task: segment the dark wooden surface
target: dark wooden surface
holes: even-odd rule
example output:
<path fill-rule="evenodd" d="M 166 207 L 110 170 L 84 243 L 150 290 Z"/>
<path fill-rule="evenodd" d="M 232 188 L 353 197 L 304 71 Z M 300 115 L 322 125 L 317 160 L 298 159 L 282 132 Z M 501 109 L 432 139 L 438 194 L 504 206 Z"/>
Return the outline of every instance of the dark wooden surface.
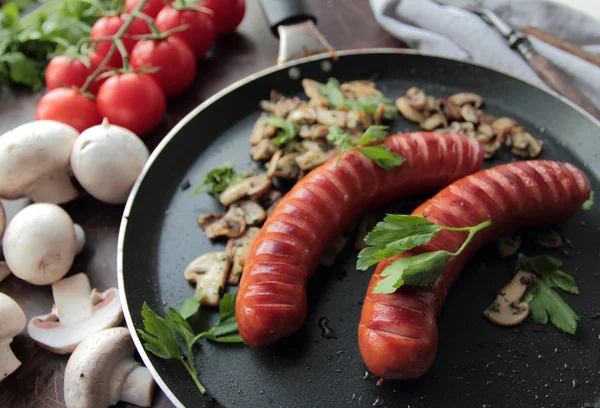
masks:
<path fill-rule="evenodd" d="M 196 80 L 188 91 L 168 103 L 168 111 L 158 129 L 144 138 L 149 148 L 153 149 L 172 127 L 199 103 L 226 86 L 252 73 L 275 64 L 278 44 L 268 29 L 256 0 L 247 0 L 248 6 L 246 15 L 236 34 L 218 39 L 212 55 L 200 63 Z M 36 346 L 25 331 L 13 341 L 12 348 L 23 365 L 14 373 L 0 384 L 0 407 L 22 408 L 29 407 L 64 407 L 63 388 L 63 373 L 68 357 L 54 354 Z M 92 285 L 100 290 L 117 286 L 116 269 L 116 258 L 118 230 L 123 207 L 103 204 L 87 196 L 69 204 L 64 207 L 76 222 L 83 226 L 87 236 L 84 252 L 77 257 L 71 273 L 84 272 L 89 275 Z M 369 48 L 374 47 L 401 47 L 402 43 L 384 32 L 376 23 L 367 0 L 308 0 L 309 5 L 319 18 L 318 27 L 335 49 Z M 15 299 L 24 310 L 28 318 L 49 312 L 52 305 L 51 290 L 49 286 L 42 287 L 30 285 L 11 276 L 0 284 L 0 290 Z M 41 95 L 5 92 L 0 94 L 0 135 L 21 124 L 35 119 L 35 106 Z M 154 407 L 168 407 L 173 406 L 157 387 L 154 397 Z M 17 202 L 5 202 L 9 216 L 28 202 L 21 200 Z M 128 406 L 121 403 L 119 407 Z"/>

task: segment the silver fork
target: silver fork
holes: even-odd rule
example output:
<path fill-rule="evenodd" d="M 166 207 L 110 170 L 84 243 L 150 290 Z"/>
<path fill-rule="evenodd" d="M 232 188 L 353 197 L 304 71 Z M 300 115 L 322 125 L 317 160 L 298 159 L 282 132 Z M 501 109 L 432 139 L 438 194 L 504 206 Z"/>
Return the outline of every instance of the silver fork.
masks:
<path fill-rule="evenodd" d="M 480 7 L 480 3 L 476 0 L 434 0 L 437 4 L 459 8 L 469 11 L 479 16 L 486 22 L 494 27 L 507 41 L 510 47 L 515 50 L 523 57 L 542 80 L 552 89 L 581 107 L 597 119 L 600 120 L 600 110 L 578 89 L 574 86 L 564 73 L 557 68 L 546 58 L 537 52 L 525 34 L 514 30 L 496 14 L 490 10 Z"/>

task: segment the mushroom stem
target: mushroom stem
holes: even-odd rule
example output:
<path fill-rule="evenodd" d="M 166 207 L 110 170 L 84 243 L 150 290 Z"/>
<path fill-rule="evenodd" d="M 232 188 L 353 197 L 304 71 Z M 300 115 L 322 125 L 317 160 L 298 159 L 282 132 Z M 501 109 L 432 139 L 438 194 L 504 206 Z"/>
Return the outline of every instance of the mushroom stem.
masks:
<path fill-rule="evenodd" d="M 32 186 L 25 194 L 30 197 L 33 202 L 42 202 L 56 204 L 62 204 L 73 200 L 78 197 L 78 192 L 73 185 L 69 176 L 66 171 L 51 174 L 51 175 L 41 179 Z"/>
<path fill-rule="evenodd" d="M 82 227 L 78 224 L 74 224 L 74 228 L 76 239 L 76 252 L 77 254 L 81 253 L 85 244 L 85 233 Z"/>
<path fill-rule="evenodd" d="M 93 302 L 90 294 L 92 290 L 90 283 L 86 275 L 82 273 L 77 274 L 69 277 L 52 284 L 52 289 L 53 297 L 58 316 L 63 325 L 67 326 L 86 319 L 92 315 L 93 309 Z"/>
<path fill-rule="evenodd" d="M 148 369 L 142 366 L 138 366 L 125 378 L 121 392 L 120 401 L 128 402 L 137 406 L 146 407 L 150 407 L 152 403 L 152 399 L 155 386 L 155 383 Z"/>
<path fill-rule="evenodd" d="M 12 342 L 12 338 L 7 338 L 5 339 L 0 339 L 0 382 L 9 375 L 13 373 L 19 366 L 20 368 L 21 363 L 14 354 L 10 347 L 10 343 Z"/>

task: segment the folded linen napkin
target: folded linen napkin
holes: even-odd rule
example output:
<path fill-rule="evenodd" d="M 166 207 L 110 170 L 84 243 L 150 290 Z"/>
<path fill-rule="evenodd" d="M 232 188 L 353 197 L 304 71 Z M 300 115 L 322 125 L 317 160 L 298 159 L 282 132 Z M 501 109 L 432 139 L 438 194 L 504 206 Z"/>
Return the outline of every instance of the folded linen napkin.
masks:
<path fill-rule="evenodd" d="M 370 0 L 373 11 L 378 22 L 386 31 L 405 42 L 408 46 L 427 53 L 485 64 L 510 73 L 549 89 L 520 55 L 509 47 L 506 41 L 495 29 L 473 13 L 454 7 L 440 5 L 430 0 Z M 554 34 L 591 52 L 600 52 L 600 21 L 579 11 L 550 2 L 539 0 L 471 0 L 479 7 L 490 9 L 515 30 L 530 25 Z M 596 105 L 600 107 L 600 67 L 534 38 L 529 37 L 536 50 L 564 72 L 582 92 L 586 94 Z"/>

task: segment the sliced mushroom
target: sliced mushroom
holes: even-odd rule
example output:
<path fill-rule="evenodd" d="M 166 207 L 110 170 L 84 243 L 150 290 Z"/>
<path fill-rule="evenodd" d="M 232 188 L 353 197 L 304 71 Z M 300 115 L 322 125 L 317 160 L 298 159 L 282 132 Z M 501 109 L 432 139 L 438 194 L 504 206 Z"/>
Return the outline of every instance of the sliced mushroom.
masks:
<path fill-rule="evenodd" d="M 477 108 L 481 107 L 483 103 L 482 97 L 474 93 L 466 92 L 458 93 L 453 95 L 448 98 L 448 100 L 457 105 L 462 106 L 465 104 L 470 104 Z"/>
<path fill-rule="evenodd" d="M 441 126 L 448 126 L 447 120 L 443 113 L 437 112 L 420 123 L 419 125 L 423 130 L 430 131 L 440 127 Z"/>
<path fill-rule="evenodd" d="M 335 110 L 330 110 L 322 108 L 316 108 L 317 120 L 320 123 L 326 125 L 335 125 L 340 127 L 344 127 L 346 123 L 347 112 L 343 111 Z"/>
<path fill-rule="evenodd" d="M 316 125 L 301 125 L 298 134 L 301 138 L 306 139 L 313 139 L 326 138 L 328 135 L 330 126 L 328 125 L 314 124 Z"/>
<path fill-rule="evenodd" d="M 461 110 L 460 106 L 453 102 L 449 100 L 445 99 L 439 99 L 438 103 L 442 109 L 447 118 L 451 120 L 457 121 L 462 119 Z"/>
<path fill-rule="evenodd" d="M 321 258 L 320 263 L 321 265 L 329 267 L 333 264 L 338 254 L 343 250 L 347 243 L 349 239 L 349 235 L 340 235 L 331 242 L 325 251 L 325 252 Z"/>
<path fill-rule="evenodd" d="M 265 210 L 260 206 L 257 202 L 249 200 L 241 200 L 233 204 L 232 204 L 228 212 L 232 211 L 236 211 L 238 209 L 243 212 L 245 220 L 247 226 L 257 225 L 261 223 L 265 220 L 266 216 Z"/>
<path fill-rule="evenodd" d="M 284 98 L 278 101 L 273 112 L 274 115 L 280 117 L 285 118 L 291 111 L 295 109 L 300 105 L 301 101 L 297 96 L 293 98 Z"/>
<path fill-rule="evenodd" d="M 261 140 L 266 139 L 272 138 L 275 134 L 277 129 L 275 127 L 268 123 L 269 114 L 262 113 L 257 120 L 252 130 L 250 138 L 250 144 L 253 146 L 258 144 Z"/>
<path fill-rule="evenodd" d="M 366 129 L 373 124 L 372 118 L 369 114 L 364 111 L 349 111 L 347 114 L 346 124 L 346 128 L 351 129 Z"/>
<path fill-rule="evenodd" d="M 438 111 L 439 107 L 439 105 L 438 101 L 434 96 L 428 95 L 426 98 L 425 111 L 429 113 L 430 112 Z"/>
<path fill-rule="evenodd" d="M 427 95 L 419 88 L 415 87 L 411 87 L 405 92 L 405 96 L 408 100 L 409 104 L 414 108 L 420 110 L 425 108 L 427 101 Z"/>
<path fill-rule="evenodd" d="M 361 250 L 367 247 L 367 245 L 364 240 L 365 237 L 369 231 L 371 231 L 376 224 L 377 220 L 375 212 L 369 212 L 363 216 L 358 225 L 354 245 L 355 250 Z"/>
<path fill-rule="evenodd" d="M 495 324 L 502 326 L 513 326 L 522 323 L 528 315 L 530 310 L 529 303 L 520 301 L 529 285 L 535 282 L 536 276 L 526 271 L 519 271 L 509 283 L 500 291 L 495 300 L 483 313 L 485 317 Z"/>
<path fill-rule="evenodd" d="M 328 160 L 330 158 L 335 156 L 339 151 L 339 146 L 329 150 L 325 150 L 321 147 L 327 147 L 321 144 L 310 141 L 302 141 L 302 146 L 305 150 L 296 157 L 296 162 L 301 170 L 309 170 L 314 168 Z"/>
<path fill-rule="evenodd" d="M 479 116 L 478 112 L 474 107 L 474 106 L 468 103 L 463 105 L 460 109 L 461 115 L 465 121 L 472 123 L 478 123 L 479 121 Z"/>
<path fill-rule="evenodd" d="M 504 133 L 508 131 L 514 127 L 519 125 L 512 119 L 507 117 L 501 117 L 494 120 L 491 124 L 493 131 L 498 137 L 502 137 L 503 141 Z"/>
<path fill-rule="evenodd" d="M 324 84 L 311 79 L 302 79 L 302 86 L 306 95 L 310 98 L 309 105 L 314 107 L 319 106 L 327 106 L 328 102 L 327 98 L 321 94 L 320 89 Z"/>
<path fill-rule="evenodd" d="M 232 261 L 231 268 L 226 282 L 231 285 L 237 285 L 241 277 L 244 265 L 249 253 L 251 247 L 260 229 L 256 227 L 251 227 L 240 237 L 230 239 L 227 244 L 226 251 Z"/>
<path fill-rule="evenodd" d="M 283 196 L 281 192 L 277 190 L 273 189 L 272 189 L 268 191 L 258 199 L 258 203 L 264 208 L 266 209 L 279 200 Z"/>
<path fill-rule="evenodd" d="M 480 123 L 477 129 L 478 133 L 481 133 L 491 138 L 492 137 L 494 136 L 494 132 L 492 127 L 490 124 L 486 123 Z"/>
<path fill-rule="evenodd" d="M 231 208 L 223 217 L 207 226 L 203 229 L 208 238 L 212 240 L 221 237 L 238 237 L 242 235 L 246 229 L 246 220 L 244 211 L 237 207 L 235 208 Z"/>
<path fill-rule="evenodd" d="M 217 307 L 223 290 L 230 266 L 230 256 L 225 252 L 210 252 L 202 255 L 196 258 L 187 265 L 184 272 L 184 278 L 191 284 L 195 284 L 195 295 L 203 295 L 200 301 L 200 305 Z"/>
<path fill-rule="evenodd" d="M 412 106 L 409 99 L 403 96 L 396 99 L 396 106 L 401 115 L 408 120 L 416 123 L 420 123 L 424 121 L 425 117 L 419 111 L 419 110 Z"/>
<path fill-rule="evenodd" d="M 288 114 L 287 119 L 289 121 L 296 125 L 311 124 L 315 123 L 317 120 L 317 114 L 315 108 L 311 107 L 306 104 L 302 104 Z"/>
<path fill-rule="evenodd" d="M 496 153 L 502 146 L 502 144 L 497 140 L 496 140 L 484 144 L 484 157 L 487 159 L 493 158 Z"/>
<path fill-rule="evenodd" d="M 501 258 L 506 258 L 511 256 L 515 254 L 519 250 L 521 243 L 521 238 L 520 233 L 516 232 L 514 233 L 510 233 L 500 237 L 496 241 L 496 248 L 498 253 Z"/>
<path fill-rule="evenodd" d="M 298 178 L 299 172 L 300 174 L 300 169 L 296 160 L 299 154 L 297 153 L 292 153 L 284 156 L 278 160 L 273 172 L 273 176 L 280 178 L 293 180 Z"/>
<path fill-rule="evenodd" d="M 358 80 L 354 81 L 349 81 L 341 84 L 340 87 L 341 91 L 348 97 L 352 98 L 352 97 L 356 98 L 376 96 L 380 96 L 382 95 L 381 91 L 377 90 L 374 82 L 366 80 Z"/>
<path fill-rule="evenodd" d="M 549 227 L 538 227 L 533 230 L 534 236 L 534 240 L 536 244 L 543 248 L 552 249 L 558 248 L 563 245 L 563 240 L 560 234 L 551 228 Z"/>
<path fill-rule="evenodd" d="M 218 196 L 220 202 L 226 207 L 236 201 L 245 197 L 250 197 L 251 199 L 255 199 L 259 197 L 267 191 L 268 191 L 272 184 L 271 180 L 266 174 L 259 175 L 245 179 L 229 187 Z"/>
<path fill-rule="evenodd" d="M 534 158 L 540 155 L 542 150 L 543 142 L 535 138 L 528 132 L 522 131 L 523 132 L 516 133 L 512 135 L 512 146 L 511 153 L 518 156 L 526 158 Z"/>
<path fill-rule="evenodd" d="M 204 230 L 204 229 L 218 221 L 223 217 L 223 213 L 218 213 L 214 212 L 216 213 L 210 213 L 202 214 L 197 217 L 197 222 L 200 227 Z"/>
<path fill-rule="evenodd" d="M 270 161 L 267 165 L 267 173 L 266 171 L 267 176 L 272 177 L 277 165 L 277 163 L 282 156 L 283 155 L 283 151 L 281 150 L 277 150 L 272 156 Z"/>
<path fill-rule="evenodd" d="M 270 159 L 274 152 L 277 150 L 273 144 L 272 140 L 268 139 L 262 139 L 255 145 L 251 147 L 250 152 L 252 159 L 256 161 L 261 161 Z"/>

